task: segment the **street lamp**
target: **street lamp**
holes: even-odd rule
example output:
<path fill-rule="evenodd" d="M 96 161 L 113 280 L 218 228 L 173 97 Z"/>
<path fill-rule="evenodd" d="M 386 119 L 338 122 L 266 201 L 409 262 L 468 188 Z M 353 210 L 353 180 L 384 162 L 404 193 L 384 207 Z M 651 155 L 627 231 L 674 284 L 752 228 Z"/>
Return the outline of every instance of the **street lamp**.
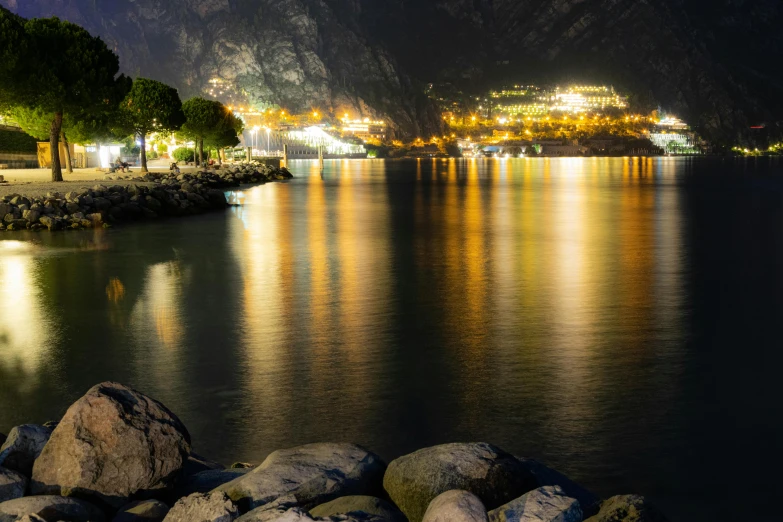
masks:
<path fill-rule="evenodd" d="M 266 129 L 267 137 L 267 155 L 269 155 L 270 147 L 270 140 L 271 128 L 267 127 Z"/>
<path fill-rule="evenodd" d="M 256 145 L 256 135 L 259 129 L 259 127 L 258 126 L 254 126 L 251 131 L 252 140 L 251 142 L 251 146 L 254 152 Z"/>

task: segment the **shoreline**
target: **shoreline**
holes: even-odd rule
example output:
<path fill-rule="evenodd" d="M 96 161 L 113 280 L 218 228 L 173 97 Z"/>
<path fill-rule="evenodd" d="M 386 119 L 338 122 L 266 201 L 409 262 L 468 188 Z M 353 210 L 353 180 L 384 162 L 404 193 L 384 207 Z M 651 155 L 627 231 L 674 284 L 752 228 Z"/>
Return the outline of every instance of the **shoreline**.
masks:
<path fill-rule="evenodd" d="M 151 172 L 141 176 L 108 175 L 102 180 L 63 181 L 58 183 L 48 182 L 20 182 L 0 184 L 0 231 L 43 230 L 53 231 L 104 228 L 136 221 L 189 216 L 224 209 L 230 206 L 225 194 L 226 189 L 292 179 L 293 175 L 286 169 L 255 162 L 227 165 L 215 170 L 174 173 L 170 172 Z"/>
<path fill-rule="evenodd" d="M 424 448 L 386 463 L 369 449 L 350 443 L 316 443 L 274 451 L 262 463 L 234 463 L 230 468 L 195 453 L 189 432 L 177 416 L 158 401 L 122 384 L 106 381 L 95 386 L 68 408 L 60 421 L 16 426 L 0 438 L 0 521 L 145 522 L 270 522 L 516 522 L 534 520 L 541 522 L 667 522 L 666 518 L 641 495 L 621 495 L 602 499 L 560 473 L 533 459 L 514 456 L 491 444 L 482 442 L 450 443 Z"/>

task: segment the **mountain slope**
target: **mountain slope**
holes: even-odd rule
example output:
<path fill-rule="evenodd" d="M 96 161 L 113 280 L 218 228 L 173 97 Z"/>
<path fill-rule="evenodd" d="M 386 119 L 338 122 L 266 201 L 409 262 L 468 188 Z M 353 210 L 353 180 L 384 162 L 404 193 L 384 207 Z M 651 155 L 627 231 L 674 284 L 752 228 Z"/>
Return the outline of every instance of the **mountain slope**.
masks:
<path fill-rule="evenodd" d="M 783 58 L 783 42 L 779 28 L 783 22 L 783 2 L 772 0 L 380 0 L 369 2 L 358 0 L 0 0 L 1 4 L 25 16 L 57 15 L 75 22 L 102 36 L 120 55 L 124 71 L 153 77 L 177 85 L 186 96 L 203 92 L 211 78 L 219 77 L 236 82 L 254 102 L 279 104 L 292 111 L 319 108 L 340 113 L 345 110 L 384 117 L 404 134 L 421 135 L 436 131 L 439 124 L 434 108 L 421 95 L 422 82 L 451 81 L 476 92 L 498 83 L 571 80 L 607 82 L 632 91 L 643 105 L 668 109 L 691 121 L 710 138 L 728 142 L 748 133 L 748 126 L 765 122 L 777 133 L 783 116 L 783 74 L 777 65 Z"/>
<path fill-rule="evenodd" d="M 177 86 L 185 98 L 207 91 L 211 79 L 220 78 L 234 83 L 246 92 L 250 102 L 262 104 L 278 104 L 289 111 L 328 110 L 341 113 L 345 111 L 387 118 L 399 133 L 417 135 L 439 129 L 439 118 L 418 87 L 398 69 L 394 59 L 377 46 L 371 46 L 356 32 L 345 27 L 326 2 L 294 0 L 93 0 L 0 0 L 1 4 L 25 17 L 56 16 L 72 21 L 101 36 L 119 55 L 123 70 L 131 74 L 148 76 Z"/>

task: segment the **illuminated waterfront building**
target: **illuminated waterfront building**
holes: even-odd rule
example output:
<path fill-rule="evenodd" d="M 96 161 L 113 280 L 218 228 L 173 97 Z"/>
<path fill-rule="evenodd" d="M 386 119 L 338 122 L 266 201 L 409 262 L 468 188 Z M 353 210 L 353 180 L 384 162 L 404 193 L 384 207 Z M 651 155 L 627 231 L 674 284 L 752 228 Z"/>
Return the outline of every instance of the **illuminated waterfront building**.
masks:
<path fill-rule="evenodd" d="M 699 154 L 699 150 L 696 137 L 693 133 L 687 132 L 670 132 L 663 131 L 659 132 L 650 132 L 645 135 L 653 144 L 662 149 L 668 154 Z"/>

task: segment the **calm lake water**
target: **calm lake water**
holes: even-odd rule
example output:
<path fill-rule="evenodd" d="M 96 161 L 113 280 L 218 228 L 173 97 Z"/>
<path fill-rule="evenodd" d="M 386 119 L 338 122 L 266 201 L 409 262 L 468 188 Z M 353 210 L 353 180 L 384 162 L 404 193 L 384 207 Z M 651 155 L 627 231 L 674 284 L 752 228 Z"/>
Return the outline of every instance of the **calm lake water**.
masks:
<path fill-rule="evenodd" d="M 783 355 L 783 164 L 775 160 L 616 159 L 329 161 L 322 177 L 313 162 L 293 162 L 295 181 L 250 188 L 236 196 L 242 206 L 212 215 L 102 231 L 0 236 L 0 432 L 20 423 L 58 419 L 71 402 L 100 380 L 121 380 L 159 399 L 179 415 L 190 429 L 196 451 L 222 461 L 259 461 L 275 449 L 316 441 L 351 441 L 365 445 L 389 459 L 424 446 L 451 441 L 486 440 L 516 454 L 537 457 L 603 495 L 636 492 L 648 495 L 676 521 L 774 520 L 778 515 L 783 442 L 780 371 Z"/>

